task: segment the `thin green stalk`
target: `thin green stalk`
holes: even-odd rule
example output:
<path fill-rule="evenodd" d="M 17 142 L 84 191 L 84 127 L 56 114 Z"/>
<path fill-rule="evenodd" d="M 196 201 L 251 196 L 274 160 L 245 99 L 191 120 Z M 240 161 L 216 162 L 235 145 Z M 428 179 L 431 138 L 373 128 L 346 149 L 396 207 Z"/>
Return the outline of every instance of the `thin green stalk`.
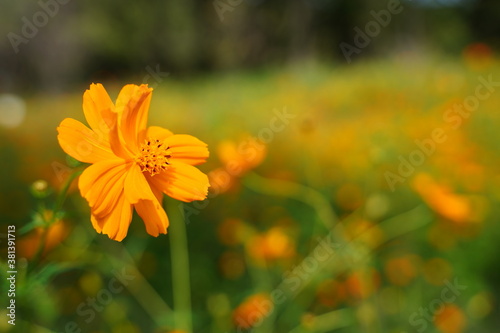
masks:
<path fill-rule="evenodd" d="M 33 258 L 33 265 L 30 267 L 36 267 L 40 260 L 44 250 L 46 242 L 48 230 L 48 226 L 44 226 L 43 229 L 39 244 L 36 252 Z"/>
<path fill-rule="evenodd" d="M 352 310 L 348 308 L 344 308 L 346 309 L 341 309 L 332 311 L 321 315 L 315 316 L 312 321 L 311 326 L 306 328 L 302 324 L 292 330 L 288 333 L 295 333 L 318 332 L 329 332 L 347 327 L 351 325 L 356 322 L 355 316 Z"/>
<path fill-rule="evenodd" d="M 179 206 L 178 202 L 171 200 L 167 200 L 167 211 L 170 222 L 169 232 L 171 252 L 172 282 L 173 286 L 173 299 L 175 315 L 176 328 L 191 333 L 192 331 L 191 304 L 190 272 L 187 234 L 183 211 Z"/>
<path fill-rule="evenodd" d="M 267 265 L 267 261 L 265 262 L 264 267 L 257 268 L 253 262 L 246 251 L 246 256 L 247 268 L 253 281 L 254 288 L 256 293 L 265 290 L 272 290 L 272 283 L 271 278 L 269 274 L 269 269 Z M 272 312 L 266 316 L 266 320 L 260 325 L 254 327 L 253 332 L 258 333 L 265 333 L 272 332 L 275 319 L 276 313 L 273 308 Z"/>
<path fill-rule="evenodd" d="M 332 208 L 330 202 L 326 199 L 322 193 L 308 186 L 287 181 L 266 178 L 252 172 L 247 174 L 243 180 L 244 185 L 250 189 L 261 194 L 278 196 L 300 201 L 312 208 L 316 214 L 318 219 L 330 233 L 332 238 L 339 245 L 347 245 L 343 238 L 342 225 L 339 221 L 338 217 Z M 265 319 L 262 325 L 263 329 L 272 326 L 278 309 L 274 309 L 273 316 Z M 303 281 L 302 284 L 306 284 L 310 281 Z M 295 297 L 295 295 L 289 295 L 289 297 Z M 322 270 L 318 268 L 318 273 Z"/>
<path fill-rule="evenodd" d="M 72 173 L 65 181 L 62 188 L 57 197 L 55 202 L 53 211 L 54 211 L 52 218 L 54 221 L 56 218 L 56 214 L 60 211 L 65 200 L 70 186 L 74 179 L 80 175 L 83 171 L 83 168 L 82 170 L 78 170 Z"/>
<path fill-rule="evenodd" d="M 303 202 L 315 209 L 321 221 L 327 229 L 332 229 L 339 220 L 328 201 L 319 191 L 307 186 L 283 180 L 271 179 L 263 177 L 250 171 L 243 180 L 244 185 L 252 190 L 263 194 L 281 196 L 291 198 Z"/>
<path fill-rule="evenodd" d="M 40 212 L 41 216 L 44 220 L 42 235 L 36 252 L 33 258 L 33 264 L 31 267 L 35 268 L 39 262 L 43 253 L 47 239 L 48 230 L 51 225 L 56 222 L 59 216 L 59 211 L 61 210 L 67 195 L 70 186 L 74 179 L 80 175 L 84 170 L 77 170 L 68 176 L 68 177 L 64 182 L 62 187 L 56 198 L 52 213 L 49 219 L 45 221 L 45 216 L 43 211 Z"/>
<path fill-rule="evenodd" d="M 356 240 L 346 242 L 343 236 L 342 225 L 333 210 L 328 200 L 318 191 L 306 186 L 287 181 L 264 178 L 254 173 L 249 173 L 243 181 L 244 185 L 250 189 L 256 192 L 268 195 L 274 195 L 289 198 L 303 202 L 315 210 L 318 217 L 329 231 L 331 236 L 344 251 L 348 251 L 352 246 L 351 242 L 355 242 Z M 378 224 L 385 231 L 386 235 L 384 242 L 418 229 L 430 222 L 428 211 L 424 207 L 419 206 L 411 210 Z M 330 273 L 334 276 L 341 271 L 348 269 L 349 265 L 346 266 L 344 262 L 338 262 L 334 265 L 328 265 L 342 253 L 337 253 L 326 262 L 315 272 L 320 272 L 329 267 L 333 271 Z M 361 264 L 372 256 L 370 252 L 360 257 L 355 258 L 356 264 Z M 315 319 L 322 318 L 328 319 L 323 324 L 329 327 L 333 318 L 320 316 Z M 291 332 L 301 332 L 304 328 L 300 326 L 295 329 Z M 359 212 L 354 212 L 348 219 L 354 217 Z M 334 325 L 328 329 L 335 329 L 338 328 Z M 303 281 L 305 285 L 309 281 Z M 295 297 L 295 295 L 289 295 L 289 297 Z M 343 322 L 339 327 L 344 326 Z M 333 312 L 332 316 L 337 316 Z"/>
<path fill-rule="evenodd" d="M 108 247 L 108 251 L 106 255 L 112 267 L 119 272 L 125 268 L 126 273 L 134 278 L 124 285 L 130 293 L 150 316 L 155 324 L 159 327 L 163 327 L 172 326 L 173 322 L 173 314 L 172 310 L 160 296 L 138 269 L 134 260 L 124 245 L 121 243 L 112 248 Z M 80 259 L 97 256 L 100 254 L 88 248 L 85 252 L 86 257 Z"/>

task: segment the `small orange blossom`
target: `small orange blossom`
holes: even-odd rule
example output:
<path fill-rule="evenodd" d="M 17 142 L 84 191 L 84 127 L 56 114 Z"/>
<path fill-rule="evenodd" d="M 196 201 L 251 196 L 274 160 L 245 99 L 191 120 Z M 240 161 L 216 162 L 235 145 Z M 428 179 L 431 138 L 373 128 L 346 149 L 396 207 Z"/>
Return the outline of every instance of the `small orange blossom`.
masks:
<path fill-rule="evenodd" d="M 234 324 L 238 327 L 239 332 L 242 328 L 246 330 L 256 326 L 260 325 L 263 321 L 272 311 L 274 306 L 268 294 L 264 293 L 258 293 L 260 294 L 255 294 L 248 297 L 233 311 L 233 320 Z"/>

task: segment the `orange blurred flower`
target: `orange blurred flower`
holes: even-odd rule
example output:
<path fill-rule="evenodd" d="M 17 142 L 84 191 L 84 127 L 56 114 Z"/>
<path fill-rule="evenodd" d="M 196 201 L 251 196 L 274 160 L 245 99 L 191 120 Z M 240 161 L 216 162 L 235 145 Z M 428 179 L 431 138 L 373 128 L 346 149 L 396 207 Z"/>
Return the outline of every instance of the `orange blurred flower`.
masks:
<path fill-rule="evenodd" d="M 363 219 L 354 219 L 346 225 L 345 231 L 346 235 L 345 234 L 346 240 L 358 242 L 366 246 L 371 249 L 375 248 L 381 244 L 385 236 L 383 231 L 376 223 Z"/>
<path fill-rule="evenodd" d="M 451 278 L 453 271 L 452 265 L 444 259 L 440 258 L 432 258 L 425 262 L 423 266 L 423 272 L 425 280 L 430 284 L 438 286 L 443 285 L 445 281 Z"/>
<path fill-rule="evenodd" d="M 467 222 L 471 213 L 471 204 L 467 197 L 455 194 L 447 187 L 436 182 L 429 175 L 421 173 L 416 176 L 413 181 L 413 186 L 416 191 L 429 206 L 431 208 L 436 212 L 449 220 L 459 224 Z"/>
<path fill-rule="evenodd" d="M 233 320 L 236 326 L 240 328 L 247 329 L 251 328 L 251 327 L 260 325 L 263 321 L 273 310 L 274 306 L 270 298 L 267 294 L 261 293 L 250 296 L 245 299 L 233 312 Z"/>
<path fill-rule="evenodd" d="M 232 177 L 225 169 L 224 167 L 220 167 L 213 170 L 208 173 L 209 182 L 211 186 L 211 190 L 213 193 L 220 194 L 226 192 L 233 187 L 236 182 L 236 178 Z"/>
<path fill-rule="evenodd" d="M 463 57 L 465 61 L 472 69 L 481 70 L 489 67 L 493 62 L 494 57 L 493 52 L 490 46 L 484 43 L 477 42 L 479 43 L 473 43 L 467 46 L 463 51 Z"/>
<path fill-rule="evenodd" d="M 429 228 L 427 237 L 430 244 L 436 248 L 440 250 L 448 250 L 456 246 L 458 240 L 456 235 L 452 232 L 450 232 L 449 227 L 444 223 L 438 223 L 433 225 Z"/>
<path fill-rule="evenodd" d="M 222 193 L 232 188 L 235 183 L 236 179 L 241 177 L 247 172 L 261 164 L 265 157 L 267 152 L 266 145 L 251 137 L 248 138 L 238 143 L 231 141 L 222 141 L 218 146 L 217 150 L 219 158 L 223 164 L 223 166 L 214 170 L 209 173 L 210 184 L 212 185 L 212 190 L 217 193 Z"/>
<path fill-rule="evenodd" d="M 398 286 L 405 286 L 411 283 L 417 275 L 417 269 L 416 264 L 418 260 L 418 257 L 413 255 L 407 255 L 399 257 L 390 259 L 386 262 L 384 267 L 386 275 L 391 284 Z"/>
<path fill-rule="evenodd" d="M 466 317 L 464 313 L 460 308 L 455 305 L 451 304 L 446 304 L 434 317 L 434 323 L 441 333 L 459 333 L 464 332 L 467 325 Z"/>
<path fill-rule="evenodd" d="M 261 164 L 265 157 L 267 150 L 265 144 L 258 142 L 255 138 L 249 137 L 238 144 L 232 141 L 222 141 L 219 145 L 217 150 L 219 158 L 226 167 L 226 168 L 231 175 L 235 177 L 239 177 L 250 170 Z"/>
<path fill-rule="evenodd" d="M 345 300 L 346 296 L 346 286 L 340 282 L 336 280 L 332 279 L 328 279 L 321 282 L 318 287 L 316 292 L 319 302 L 325 306 L 330 307 L 334 307 L 338 305 Z"/>
<path fill-rule="evenodd" d="M 90 128 L 71 118 L 64 119 L 58 128 L 58 140 L 63 150 L 72 157 L 82 162 L 92 164 L 80 176 L 78 185 L 82 196 L 87 200 L 91 209 L 91 220 L 96 232 L 107 234 L 111 239 L 121 241 L 126 236 L 134 208 L 144 221 L 148 233 L 155 237 L 162 233 L 166 233 L 169 222 L 161 203 L 164 194 L 185 202 L 205 199 L 209 186 L 208 177 L 193 166 L 205 162 L 209 155 L 206 144 L 191 135 L 175 135 L 168 130 L 155 126 L 147 127 L 147 122 L 152 90 L 145 85 L 124 85 L 114 105 L 102 84 L 92 84 L 83 97 L 83 111 Z"/>
<path fill-rule="evenodd" d="M 273 227 L 265 233 L 260 235 L 257 235 L 249 239 L 247 245 L 247 249 L 251 257 L 258 260 L 273 260 L 293 257 L 295 253 L 294 241 L 284 232 L 283 228 L 277 227 Z"/>
<path fill-rule="evenodd" d="M 219 267 L 223 276 L 227 278 L 232 280 L 237 279 L 242 276 L 246 269 L 244 256 L 237 252 L 229 251 L 223 253 L 219 259 Z"/>
<path fill-rule="evenodd" d="M 60 244 L 62 240 L 66 238 L 70 230 L 68 225 L 62 220 L 58 220 L 49 226 L 45 232 L 42 227 L 38 227 L 33 230 L 24 237 L 20 238 L 17 242 L 17 250 L 20 257 L 31 259 L 35 256 L 41 244 L 43 237 L 46 237 L 41 255 L 44 256 L 59 244 Z M 52 214 L 52 212 L 47 211 L 46 214 Z M 44 236 L 43 236 L 44 232 L 48 233 Z"/>
<path fill-rule="evenodd" d="M 336 201 L 341 208 L 348 211 L 353 211 L 360 207 L 364 203 L 364 198 L 363 193 L 361 189 L 358 185 L 352 183 L 348 183 L 341 186 L 338 190 L 336 194 Z"/>
<path fill-rule="evenodd" d="M 231 246 L 237 245 L 242 243 L 252 232 L 249 226 L 246 225 L 242 220 L 230 218 L 225 220 L 219 225 L 217 230 L 219 239 L 223 244 Z"/>
<path fill-rule="evenodd" d="M 367 269 L 362 269 L 352 272 L 347 278 L 345 282 L 349 296 L 353 300 L 365 299 L 370 296 L 379 288 L 380 284 L 380 274 L 373 268 L 365 268 Z"/>
<path fill-rule="evenodd" d="M 494 298 L 493 294 L 487 291 L 482 291 L 477 293 L 468 300 L 467 307 L 467 314 L 472 318 L 481 320 L 491 314 L 495 307 L 496 300 Z"/>

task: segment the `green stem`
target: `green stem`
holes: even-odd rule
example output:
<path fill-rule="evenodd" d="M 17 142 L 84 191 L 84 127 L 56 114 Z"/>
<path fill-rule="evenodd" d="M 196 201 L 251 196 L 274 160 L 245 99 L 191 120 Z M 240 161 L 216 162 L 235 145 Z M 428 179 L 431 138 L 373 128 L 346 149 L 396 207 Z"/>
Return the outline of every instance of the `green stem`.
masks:
<path fill-rule="evenodd" d="M 171 200 L 167 200 L 167 211 L 169 218 L 171 224 L 169 230 L 171 253 L 172 281 L 173 287 L 173 299 L 175 315 L 176 328 L 191 333 L 192 331 L 191 306 L 190 272 L 189 263 L 188 243 L 187 236 L 186 225 L 182 208 L 177 201 Z"/>
<path fill-rule="evenodd" d="M 29 267 L 35 268 L 39 262 L 43 253 L 46 243 L 48 230 L 51 225 L 57 221 L 59 215 L 59 211 L 61 210 L 67 195 L 70 186 L 74 179 L 80 175 L 84 170 L 78 170 L 69 175 L 69 176 L 64 182 L 60 192 L 57 196 L 52 213 L 49 219 L 45 221 L 45 216 L 43 211 L 40 212 L 41 216 L 44 220 L 43 231 L 37 250 L 33 258 L 33 264 Z"/>
<path fill-rule="evenodd" d="M 326 199 L 322 193 L 310 187 L 288 181 L 266 178 L 259 175 L 253 172 L 249 172 L 243 180 L 243 184 L 248 188 L 256 192 L 269 195 L 279 196 L 296 200 L 304 203 L 314 209 L 319 219 L 327 230 L 331 231 L 335 241 L 340 244 L 345 244 L 343 237 L 343 225 L 339 221 L 338 217 L 332 208 L 330 202 Z"/>
<path fill-rule="evenodd" d="M 329 332 L 343 328 L 347 327 L 355 323 L 355 316 L 350 308 L 336 310 L 320 315 L 314 317 L 311 327 L 306 328 L 301 325 L 291 330 L 289 333 L 321 332 Z"/>
<path fill-rule="evenodd" d="M 171 327 L 174 323 L 172 310 L 160 296 L 154 288 L 150 284 L 137 267 L 133 258 L 121 242 L 119 246 L 109 247 L 106 255 L 110 264 L 116 271 L 120 272 L 124 269 L 127 274 L 134 278 L 124 285 L 130 293 L 142 307 L 146 313 L 148 313 L 154 323 L 159 327 Z M 91 249 L 86 249 L 84 256 L 78 260 L 86 260 L 90 257 L 95 257 L 100 255 L 98 251 L 94 251 Z M 102 246 L 105 247 L 104 241 L 100 240 L 103 242 Z"/>
<path fill-rule="evenodd" d="M 84 170 L 78 170 L 74 172 L 73 172 L 65 181 L 62 188 L 57 197 L 55 203 L 53 211 L 54 213 L 52 217 L 52 221 L 56 219 L 56 213 L 58 213 L 61 209 L 63 204 L 65 200 L 70 186 L 74 179 L 80 175 L 83 171 Z"/>
<path fill-rule="evenodd" d="M 318 191 L 306 186 L 287 181 L 264 178 L 254 173 L 249 173 L 243 180 L 244 185 L 250 189 L 256 192 L 268 195 L 274 195 L 294 199 L 305 203 L 313 208 L 321 221 L 329 231 L 331 236 L 341 248 L 348 253 L 353 247 L 352 243 L 356 243 L 356 239 L 347 242 L 343 236 L 343 227 L 333 210 L 328 200 Z M 430 221 L 428 212 L 426 208 L 420 206 L 381 223 L 378 225 L 385 231 L 386 237 L 383 241 L 384 242 L 420 228 L 425 225 Z M 330 275 L 335 276 L 350 267 L 340 260 L 344 255 L 337 250 L 334 255 L 321 265 L 321 269 L 316 270 L 316 274 L 319 272 L 327 272 L 331 270 Z M 331 319 L 334 317 L 337 318 L 339 313 L 345 313 L 339 310 L 329 314 L 328 316 L 319 316 L 315 319 L 326 319 L 318 326 L 330 326 L 328 330 L 343 327 L 349 323 Z M 370 258 L 371 252 L 355 258 L 356 264 L 360 265 Z M 299 326 L 291 332 L 302 332 L 305 328 Z M 356 211 L 344 220 L 354 218 L 360 211 Z M 292 299 L 297 295 L 291 294 L 287 296 Z M 306 285 L 310 281 L 302 281 Z M 315 273 L 309 278 L 312 279 Z M 334 325 L 330 323 L 338 322 Z M 336 260 L 334 264 L 331 263 Z"/>
<path fill-rule="evenodd" d="M 312 208 L 316 214 L 319 220 L 330 233 L 332 238 L 340 245 L 347 246 L 346 242 L 343 237 L 343 225 L 339 223 L 339 219 L 328 200 L 318 191 L 308 186 L 287 181 L 266 178 L 252 172 L 247 174 L 243 180 L 243 184 L 248 188 L 258 193 L 288 198 L 302 202 Z M 272 325 L 278 309 L 274 309 L 273 316 L 265 319 L 262 325 L 263 332 Z M 294 298 L 297 295 L 289 295 L 290 298 Z M 307 284 L 310 281 L 303 281 L 303 284 Z"/>
<path fill-rule="evenodd" d="M 253 282 L 254 288 L 256 293 L 260 292 L 264 290 L 272 290 L 272 283 L 268 268 L 267 261 L 265 262 L 264 267 L 257 267 L 252 261 L 247 252 L 245 257 L 246 258 L 247 268 Z M 258 333 L 264 333 L 273 332 L 272 327 L 274 323 L 276 311 L 272 311 L 266 318 L 266 320 L 260 325 L 254 327 L 253 332 Z"/>
<path fill-rule="evenodd" d="M 45 247 L 47 236 L 48 231 L 48 227 L 44 225 L 43 229 L 39 244 L 36 252 L 33 258 L 33 265 L 29 267 L 36 267 L 40 260 L 43 253 L 43 251 Z"/>

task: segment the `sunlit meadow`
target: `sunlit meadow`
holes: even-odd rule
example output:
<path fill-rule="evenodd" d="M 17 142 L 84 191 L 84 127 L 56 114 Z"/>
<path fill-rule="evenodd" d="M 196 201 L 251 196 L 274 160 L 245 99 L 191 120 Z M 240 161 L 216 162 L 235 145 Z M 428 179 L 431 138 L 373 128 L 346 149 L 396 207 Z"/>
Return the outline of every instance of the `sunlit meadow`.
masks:
<path fill-rule="evenodd" d="M 135 214 L 126 238 L 119 243 L 93 230 L 88 203 L 80 196 L 76 180 L 70 183 L 64 203 L 60 194 L 74 173 L 86 166 L 65 155 L 56 140 L 56 127 L 67 116 L 85 122 L 81 108 L 84 86 L 67 95 L 32 94 L 18 97 L 25 103 L 26 117 L 17 128 L 1 128 L 1 183 L 2 245 L 6 244 L 7 225 L 16 225 L 17 294 L 16 326 L 8 325 L 6 304 L 2 301 L 0 328 L 2 332 L 314 332 L 443 332 L 493 332 L 498 326 L 498 280 L 497 257 L 500 190 L 500 134 L 498 130 L 500 97 L 500 62 L 489 53 L 471 46 L 458 58 L 422 57 L 404 53 L 387 60 L 360 61 L 347 67 L 310 63 L 278 70 L 243 71 L 224 75 L 206 75 L 183 81 L 167 78 L 154 88 L 148 123 L 192 135 L 209 144 L 210 158 L 198 168 L 209 176 L 211 186 L 206 200 L 183 203 L 170 199 L 163 201 L 171 222 L 167 235 L 149 236 L 140 217 Z M 141 83 L 139 76 L 127 82 L 103 82 L 113 100 L 125 83 Z M 481 84 L 479 103 L 460 113 L 453 106 L 471 102 Z M 3 282 L 7 277 L 7 247 L 3 247 L 1 272 Z"/>

